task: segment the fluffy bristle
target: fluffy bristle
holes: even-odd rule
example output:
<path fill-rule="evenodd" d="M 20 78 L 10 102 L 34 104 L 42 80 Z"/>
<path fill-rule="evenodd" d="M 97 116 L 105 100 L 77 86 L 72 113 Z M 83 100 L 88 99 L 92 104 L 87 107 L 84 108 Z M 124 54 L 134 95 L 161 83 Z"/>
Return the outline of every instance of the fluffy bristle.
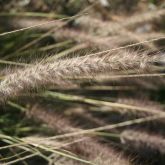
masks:
<path fill-rule="evenodd" d="M 138 54 L 134 52 L 130 53 L 121 51 L 123 52 L 108 53 L 103 55 L 97 56 L 87 56 L 74 58 L 65 60 L 61 60 L 52 62 L 48 62 L 44 64 L 37 64 L 34 66 L 28 67 L 24 69 L 16 71 L 16 72 L 8 76 L 7 75 L 0 85 L 0 89 L 1 99 L 6 100 L 13 97 L 17 97 L 19 95 L 23 92 L 26 92 L 32 89 L 48 87 L 53 85 L 58 86 L 64 86 L 69 84 L 70 82 L 67 77 L 71 78 L 75 78 L 79 76 L 91 76 L 93 77 L 101 73 L 107 73 L 115 71 L 128 70 L 126 69 L 144 70 L 150 66 L 150 64 L 159 60 L 159 56 L 148 56 L 145 54 Z"/>

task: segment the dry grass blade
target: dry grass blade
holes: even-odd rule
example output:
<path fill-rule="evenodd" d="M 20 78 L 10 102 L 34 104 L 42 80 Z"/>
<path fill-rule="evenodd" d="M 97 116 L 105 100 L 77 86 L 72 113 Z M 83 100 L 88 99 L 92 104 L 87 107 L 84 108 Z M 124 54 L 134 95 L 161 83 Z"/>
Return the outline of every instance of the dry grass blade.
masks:
<path fill-rule="evenodd" d="M 66 138 L 70 137 L 74 137 L 84 135 L 89 135 L 94 133 L 95 132 L 103 131 L 105 130 L 109 130 L 117 128 L 124 127 L 137 124 L 141 124 L 143 123 L 152 121 L 160 119 L 165 117 L 165 116 L 161 115 L 156 115 L 148 117 L 147 117 L 136 119 L 131 120 L 115 124 L 112 124 L 108 125 L 95 128 L 79 131 L 68 133 L 60 135 L 52 136 L 53 137 L 44 138 L 44 140 L 48 140 L 47 139 L 51 140 Z"/>
<path fill-rule="evenodd" d="M 24 31 L 30 29 L 31 29 L 42 26 L 50 24 L 55 23 L 58 21 L 56 20 L 52 20 L 54 21 L 50 21 L 38 24 L 30 26 L 23 28 L 11 31 L 2 33 L 1 32 L 0 36 L 4 36 L 10 34 L 12 34 L 18 32 Z"/>
<path fill-rule="evenodd" d="M 157 110 L 157 108 L 153 109 L 147 107 L 132 105 L 127 103 L 127 104 L 122 103 L 118 102 L 110 102 L 98 100 L 88 98 L 80 97 L 82 96 L 68 95 L 65 94 L 54 92 L 47 91 L 43 94 L 41 95 L 44 97 L 50 97 L 56 99 L 60 99 L 68 101 L 71 101 L 80 102 L 97 106 L 101 106 L 110 107 L 111 109 L 105 111 L 111 111 L 113 110 L 120 111 L 120 109 L 124 109 L 133 111 L 137 111 L 139 113 L 143 112 L 144 113 L 151 114 L 155 114 L 164 116 L 165 115 L 165 111 L 164 113 L 163 110 Z"/>

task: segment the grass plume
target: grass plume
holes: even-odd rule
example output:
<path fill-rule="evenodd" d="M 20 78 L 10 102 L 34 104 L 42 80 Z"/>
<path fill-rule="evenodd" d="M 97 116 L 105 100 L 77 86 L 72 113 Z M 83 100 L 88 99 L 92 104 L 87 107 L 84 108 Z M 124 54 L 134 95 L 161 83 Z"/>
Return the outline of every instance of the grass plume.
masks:
<path fill-rule="evenodd" d="M 124 70 L 131 69 L 143 70 L 149 67 L 151 63 L 156 62 L 160 60 L 160 56 L 148 56 L 145 54 L 140 55 L 136 53 L 118 52 L 114 54 L 109 53 L 102 55 L 102 57 L 95 56 L 97 57 L 86 56 L 69 59 L 50 62 L 43 64 L 37 64 L 31 67 L 28 67 L 24 69 L 19 70 L 14 73 L 10 75 L 5 77 L 5 79 L 1 82 L 0 87 L 1 100 L 6 100 L 10 98 L 19 96 L 22 93 L 30 91 L 31 89 L 42 88 L 54 85 L 57 86 L 62 86 L 67 85 L 71 82 L 65 78 L 70 77 L 87 76 L 89 75 L 93 77 L 101 73 Z"/>

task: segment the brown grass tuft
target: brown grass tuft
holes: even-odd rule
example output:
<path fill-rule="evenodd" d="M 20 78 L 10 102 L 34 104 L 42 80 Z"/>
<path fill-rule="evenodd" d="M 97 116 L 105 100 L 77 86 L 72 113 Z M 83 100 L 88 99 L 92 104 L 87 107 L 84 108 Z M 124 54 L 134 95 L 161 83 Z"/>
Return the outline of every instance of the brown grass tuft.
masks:
<path fill-rule="evenodd" d="M 115 71 L 128 70 L 126 69 L 144 70 L 149 67 L 151 63 L 161 60 L 159 56 L 148 56 L 145 54 L 138 54 L 134 52 L 130 53 L 124 51 L 120 52 L 101 54 L 101 56 L 86 56 L 80 57 L 64 60 L 55 61 L 44 63 L 40 63 L 24 69 L 19 70 L 12 74 L 5 77 L 5 78 L 0 85 L 0 89 L 1 101 L 16 97 L 23 93 L 27 93 L 29 91 L 33 89 L 41 89 L 45 87 L 47 88 L 53 85 L 55 86 L 64 87 L 71 82 L 66 77 L 75 78 L 81 76 L 87 76 L 94 77 L 101 73 L 107 73 Z"/>

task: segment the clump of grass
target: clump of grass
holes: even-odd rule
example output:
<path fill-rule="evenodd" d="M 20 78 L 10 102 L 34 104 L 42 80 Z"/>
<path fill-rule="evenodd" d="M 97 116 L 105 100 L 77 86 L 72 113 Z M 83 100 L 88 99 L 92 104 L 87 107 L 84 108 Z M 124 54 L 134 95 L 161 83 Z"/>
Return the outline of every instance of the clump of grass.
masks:
<path fill-rule="evenodd" d="M 105 36 L 112 34 L 118 34 L 122 33 L 122 32 L 125 28 L 136 27 L 136 26 L 145 22 L 151 22 L 158 19 L 159 18 L 161 18 L 165 13 L 164 9 L 158 9 L 160 10 L 146 12 L 138 14 L 135 15 L 131 17 L 126 20 L 124 20 L 120 22 L 112 22 L 114 23 L 98 20 L 100 19 L 93 18 L 89 16 L 81 17 L 76 20 L 76 24 L 77 24 L 81 27 L 85 28 L 87 30 L 92 31 L 92 32 L 100 35 Z"/>
<path fill-rule="evenodd" d="M 110 165 L 108 164 L 116 165 L 120 164 L 127 165 L 131 164 L 130 162 L 119 153 L 117 153 L 111 148 L 101 144 L 94 138 L 88 136 L 84 136 L 80 135 L 79 139 L 83 137 L 85 139 L 84 140 L 74 143 L 67 147 L 67 149 L 71 150 L 72 152 L 77 154 L 81 157 L 85 159 L 90 160 L 93 164 L 97 164 Z M 74 122 L 73 121 L 68 119 L 62 115 L 55 112 L 53 112 L 40 106 L 35 106 L 30 110 L 29 111 L 29 115 L 35 119 L 40 121 L 48 125 L 49 127 L 50 128 L 56 132 L 56 131 L 59 133 L 63 133 L 65 139 L 65 133 L 73 132 L 77 131 L 81 131 L 83 129 L 74 126 Z M 64 164 L 69 161 L 70 160 L 66 160 L 63 162 Z M 70 139 L 75 139 L 74 137 Z"/>
<path fill-rule="evenodd" d="M 145 98 L 141 99 L 143 98 L 139 99 L 135 98 L 121 98 L 123 97 L 117 99 L 118 104 L 119 103 L 129 105 L 135 106 L 143 108 L 146 108 L 152 110 L 150 109 L 155 109 L 155 111 L 160 112 L 160 113 L 164 111 L 164 107 L 158 103 L 153 101 L 148 100 L 150 99 Z M 137 113 L 138 116 L 145 116 L 148 114 L 143 112 L 141 113 Z M 151 112 L 149 111 L 148 111 L 149 113 Z"/>
<path fill-rule="evenodd" d="M 136 130 L 125 130 L 121 135 L 121 141 L 126 149 L 131 149 L 135 152 L 139 153 L 142 156 L 148 157 L 146 155 L 147 154 L 151 155 L 149 156 L 151 157 L 158 154 L 164 156 L 165 154 L 165 140 L 163 136 L 154 134 L 156 135 L 149 134 L 145 132 Z"/>
<path fill-rule="evenodd" d="M 161 132 L 163 135 L 164 119 L 164 109 L 159 103 L 151 101 L 158 97 L 163 101 L 162 95 L 163 91 L 157 90 L 164 87 L 164 46 L 163 48 L 164 36 L 162 22 L 165 12 L 164 8 L 153 6 L 156 9 L 147 12 L 139 13 L 139 5 L 137 12 L 135 11 L 133 16 L 126 15 L 121 11 L 122 16 L 109 11 L 112 4 L 105 6 L 103 1 L 97 2 L 90 0 L 91 5 L 76 14 L 75 16 L 69 17 L 56 13 L 27 12 L 27 9 L 19 9 L 20 13 L 15 13 L 3 11 L 0 15 L 3 24 L 7 25 L 7 29 L 0 29 L 1 45 L 2 49 L 1 54 L 3 56 L 0 62 L 2 70 L 0 88 L 0 103 L 7 102 L 1 105 L 6 111 L 3 112 L 0 121 L 2 128 L 0 132 L 0 162 L 8 164 L 14 164 L 18 163 L 27 164 L 37 164 L 42 159 L 49 165 L 61 164 L 76 165 L 82 164 L 111 165 L 134 165 L 130 159 L 134 159 L 145 156 L 145 160 L 140 160 L 140 164 L 152 165 L 148 160 L 151 154 L 153 164 L 161 161 L 164 155 L 164 138 L 158 134 L 150 134 L 143 131 L 152 129 L 152 132 Z M 70 13 L 70 4 L 78 4 L 78 9 L 84 7 L 77 0 L 72 2 L 60 1 L 62 11 L 68 10 L 65 14 Z M 52 18 L 56 16 L 63 19 L 46 21 L 39 19 L 39 17 Z M 8 100 L 20 97 L 18 104 Z M 46 52 L 41 55 L 33 56 L 34 51 L 39 52 Z M 139 130 L 126 130 L 132 128 L 134 124 Z M 18 63 L 19 57 L 24 58 L 22 62 L 27 63 Z M 10 67 L 3 67 L 7 65 L 18 66 L 20 68 Z M 17 15 L 22 13 L 21 17 L 13 18 Z M 31 10 L 35 11 L 33 4 Z M 3 17 L 10 16 L 8 20 Z M 29 93 L 34 97 L 30 99 Z M 12 111 L 17 108 L 20 111 Z M 50 11 L 54 9 L 53 4 Z M 124 4 L 128 5 L 129 0 Z M 40 7 L 45 3 L 41 2 Z M 25 122 L 28 117 L 28 123 Z M 137 0 L 133 1 L 137 4 Z M 85 50 L 89 54 L 84 53 Z M 98 52 L 95 50 L 103 50 Z M 21 120 L 24 116 L 25 120 Z M 110 129 L 113 133 L 109 133 Z M 139 2 L 140 5 L 144 2 Z M 43 55 L 46 56 L 43 60 Z"/>

